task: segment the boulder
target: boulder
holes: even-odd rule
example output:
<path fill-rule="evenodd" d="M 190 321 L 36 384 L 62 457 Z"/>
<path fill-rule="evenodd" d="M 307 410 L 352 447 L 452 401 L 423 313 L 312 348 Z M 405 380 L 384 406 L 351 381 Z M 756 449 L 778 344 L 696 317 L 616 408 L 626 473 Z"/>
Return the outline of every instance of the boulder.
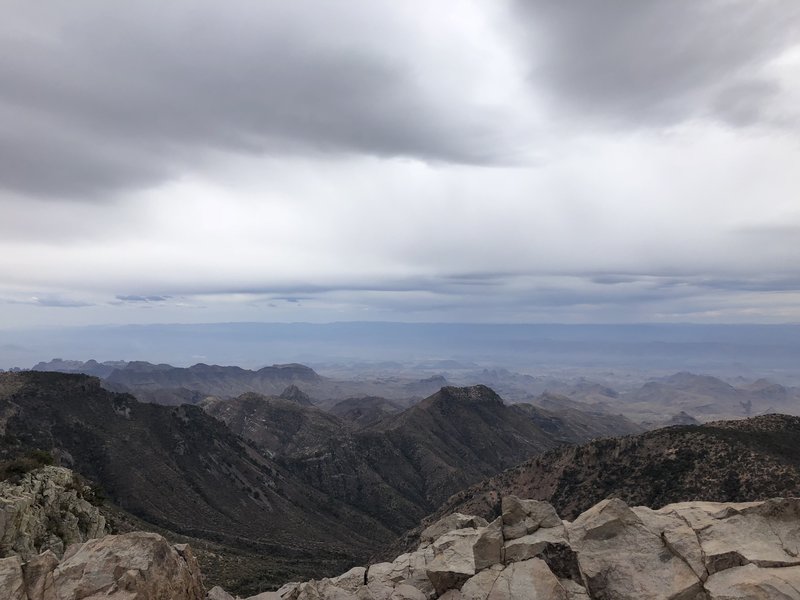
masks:
<path fill-rule="evenodd" d="M 753 564 L 749 564 L 744 566 L 727 569 L 711 575 L 705 585 L 709 600 L 800 600 L 800 567 L 766 568 L 760 568 Z"/>
<path fill-rule="evenodd" d="M 521 561 L 535 557 L 541 554 L 548 546 L 557 544 L 568 546 L 567 534 L 563 525 L 560 522 L 558 527 L 541 528 L 530 534 L 505 542 L 504 547 L 505 563 Z"/>
<path fill-rule="evenodd" d="M 566 591 L 557 578 L 542 560 L 534 558 L 526 561 L 513 563 L 505 568 L 498 576 L 486 600 L 569 600 Z"/>
<path fill-rule="evenodd" d="M 459 589 L 464 582 L 476 573 L 474 553 L 473 549 L 479 534 L 474 530 L 456 530 L 442 536 L 435 541 L 432 546 L 434 555 L 426 570 L 427 577 L 432 584 L 438 596 L 451 589 Z"/>
<path fill-rule="evenodd" d="M 422 591 L 427 597 L 432 598 L 435 594 L 434 588 L 427 575 L 428 564 L 433 560 L 434 552 L 432 548 L 423 546 L 416 551 L 400 555 L 391 563 L 378 563 L 370 566 L 367 572 L 367 588 L 374 597 L 384 597 L 388 598 L 394 588 L 401 584 L 408 584 Z"/>
<path fill-rule="evenodd" d="M 290 582 L 285 584 L 281 587 L 275 592 L 282 600 L 293 600 L 297 595 L 300 582 Z M 247 600 L 251 600 L 249 597 Z"/>
<path fill-rule="evenodd" d="M 68 556 L 54 570 L 53 579 L 59 600 L 76 600 L 93 596 L 123 600 L 202 600 L 205 596 L 198 565 L 188 547 L 174 547 L 158 534 L 142 532 L 134 532 L 121 535 L 111 535 L 100 539 L 88 541 L 76 549 L 70 549 Z"/>
<path fill-rule="evenodd" d="M 23 565 L 23 570 L 27 595 L 30 600 L 57 600 L 53 576 L 53 573 L 59 562 L 57 556 L 49 550 L 31 559 Z"/>
<path fill-rule="evenodd" d="M 566 592 L 568 600 L 590 600 L 587 590 L 580 584 L 570 579 L 560 579 L 559 581 Z"/>
<path fill-rule="evenodd" d="M 420 590 L 408 584 L 401 584 L 394 588 L 389 600 L 427 600 L 427 596 Z"/>
<path fill-rule="evenodd" d="M 17 556 L 13 556 L 4 559 L 0 559 L 0 589 L 8 600 L 28 600 L 26 592 L 21 559 Z"/>
<path fill-rule="evenodd" d="M 235 600 L 234 596 L 233 596 L 228 593 L 222 588 L 218 586 L 215 586 L 208 591 L 206 596 L 206 600 Z"/>
<path fill-rule="evenodd" d="M 484 570 L 467 580 L 463 585 L 460 592 L 464 600 L 486 600 L 493 587 L 495 582 L 504 569 L 503 565 L 498 564 Z"/>
<path fill-rule="evenodd" d="M 296 600 L 307 585 L 307 582 L 295 582 L 281 587 L 275 593 L 283 600 Z M 259 596 L 268 592 L 263 592 L 248 600 L 262 600 Z"/>
<path fill-rule="evenodd" d="M 705 567 L 709 574 L 747 564 L 753 564 L 763 567 L 783 567 L 800 565 L 800 499 L 775 499 L 757 503 L 686 503 L 673 505 L 665 508 L 682 517 L 694 527 L 705 559 Z"/>
<path fill-rule="evenodd" d="M 458 529 L 442 536 L 432 543 L 433 558 L 428 564 L 426 572 L 437 594 L 441 594 L 450 589 L 459 589 L 464 582 L 482 569 L 502 562 L 503 539 L 502 530 L 502 522 L 498 519 L 488 526 L 476 529 Z"/>
<path fill-rule="evenodd" d="M 369 597 L 378 600 L 388 599 L 397 583 L 403 580 L 394 563 L 383 562 L 385 563 L 378 563 L 368 566 L 366 578 L 367 582 L 366 586 Z"/>
<path fill-rule="evenodd" d="M 541 527 L 555 527 L 562 524 L 560 519 L 554 508 L 548 503 L 535 500 L 523 500 L 513 496 L 504 496 L 501 502 L 503 533 L 506 540 L 512 540 L 532 533 Z"/>
<path fill-rule="evenodd" d="M 301 583 L 293 583 L 285 585 L 276 592 L 272 592 L 273 596 L 264 596 L 263 600 L 274 598 L 278 600 L 348 600 L 357 598 L 359 594 L 373 597 L 388 598 L 391 593 L 393 585 L 388 584 L 382 587 L 374 586 L 376 590 L 380 589 L 379 593 L 373 594 L 368 591 L 365 584 L 367 577 L 367 569 L 363 567 L 355 567 L 345 573 L 336 577 L 309 581 Z M 380 563 L 385 566 L 381 581 L 386 581 L 385 574 L 389 572 L 391 563 Z M 373 583 L 381 570 L 381 566 L 373 574 Z"/>
<path fill-rule="evenodd" d="M 422 531 L 420 535 L 420 541 L 423 543 L 430 543 L 445 534 L 458 529 L 469 528 L 474 529 L 487 526 L 488 522 L 484 519 L 480 517 L 458 513 L 452 513 L 437 521 Z"/>
<path fill-rule="evenodd" d="M 704 581 L 708 576 L 701 546 L 697 534 L 679 514 L 669 508 L 656 511 L 643 507 L 637 507 L 632 509 L 648 530 L 661 537 L 662 542 L 671 553 L 683 559 L 690 567 L 698 578 Z"/>
<path fill-rule="evenodd" d="M 339 588 L 347 591 L 354 592 L 366 584 L 366 568 L 358 566 L 353 568 L 341 575 L 330 579 L 331 584 Z"/>
<path fill-rule="evenodd" d="M 619 499 L 610 499 L 601 502 L 582 514 L 567 528 L 570 544 L 577 554 L 578 563 L 589 593 L 592 597 L 638 600 L 645 597 L 651 600 L 685 600 L 693 598 L 702 592 L 702 582 L 683 558 L 674 554 L 666 545 L 659 534 L 648 529 L 635 512 Z"/>
<path fill-rule="evenodd" d="M 492 565 L 503 561 L 503 550 L 504 542 L 502 518 L 499 517 L 491 523 L 484 527 L 476 529 L 478 536 L 473 546 L 473 553 L 476 572 Z"/>

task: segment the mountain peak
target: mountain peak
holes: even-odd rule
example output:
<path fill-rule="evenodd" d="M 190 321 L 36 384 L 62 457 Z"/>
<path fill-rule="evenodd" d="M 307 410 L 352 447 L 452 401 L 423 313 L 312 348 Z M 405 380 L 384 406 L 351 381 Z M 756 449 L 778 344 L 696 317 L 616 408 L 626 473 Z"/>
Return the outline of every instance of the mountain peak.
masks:
<path fill-rule="evenodd" d="M 277 379 L 284 379 L 317 380 L 321 378 L 311 367 L 297 363 L 289 363 L 287 364 L 276 364 L 259 369 L 257 373 L 261 376 Z"/>
<path fill-rule="evenodd" d="M 482 384 L 464 387 L 448 386 L 443 387 L 435 394 L 431 398 L 437 398 L 446 401 L 465 403 L 487 403 L 503 405 L 503 400 L 494 390 L 487 386 Z"/>
<path fill-rule="evenodd" d="M 284 389 L 279 396 L 279 398 L 297 403 L 304 406 L 311 406 L 313 403 L 308 395 L 295 385 L 291 384 Z"/>

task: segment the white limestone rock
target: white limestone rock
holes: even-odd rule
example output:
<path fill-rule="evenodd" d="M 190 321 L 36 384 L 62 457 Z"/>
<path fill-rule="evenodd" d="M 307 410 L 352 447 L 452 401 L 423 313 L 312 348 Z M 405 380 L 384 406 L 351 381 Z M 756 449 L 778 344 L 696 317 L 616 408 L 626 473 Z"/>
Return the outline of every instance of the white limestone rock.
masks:
<path fill-rule="evenodd" d="M 134 532 L 121 535 L 112 535 L 89 541 L 74 550 L 70 549 L 69 555 L 53 571 L 53 580 L 58 600 L 77 600 L 94 596 L 117 600 L 203 600 L 205 595 L 198 564 L 187 546 L 173 546 L 157 533 Z"/>
<path fill-rule="evenodd" d="M 23 475 L 19 482 L 0 481 L 0 556 L 19 555 L 25 560 L 49 548 L 60 557 L 68 545 L 103 536 L 107 532 L 105 519 L 98 509 L 81 496 L 85 490 L 71 471 L 62 467 L 47 466 Z"/>
<path fill-rule="evenodd" d="M 766 568 L 760 568 L 753 564 L 749 564 L 744 566 L 727 569 L 711 575 L 705 585 L 709 600 L 800 600 L 800 567 Z"/>
<path fill-rule="evenodd" d="M 619 499 L 609 499 L 601 502 L 579 516 L 568 528 L 570 543 L 577 553 L 579 566 L 591 596 L 614 598 L 620 600 L 639 600 L 644 597 L 653 600 L 686 600 L 702 597 L 702 582 L 685 560 L 671 552 L 659 535 L 648 529 L 635 512 Z"/>

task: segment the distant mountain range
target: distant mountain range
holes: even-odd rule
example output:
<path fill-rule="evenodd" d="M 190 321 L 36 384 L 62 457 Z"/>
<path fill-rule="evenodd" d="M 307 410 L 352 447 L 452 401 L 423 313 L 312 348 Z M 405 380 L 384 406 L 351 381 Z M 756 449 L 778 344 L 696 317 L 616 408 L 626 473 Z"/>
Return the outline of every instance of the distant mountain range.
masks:
<path fill-rule="evenodd" d="M 252 370 L 237 367 L 200 364 L 189 367 L 181 367 L 143 362 L 84 362 L 56 359 L 35 365 L 34 370 L 85 373 L 103 378 L 105 387 L 113 391 L 130 392 L 142 401 L 170 404 L 198 403 L 207 397 L 231 398 L 250 392 L 276 397 L 292 384 L 318 407 L 333 411 L 336 404 L 346 401 L 352 405 L 356 398 L 372 397 L 376 400 L 369 406 L 362 401 L 352 419 L 370 422 L 392 412 L 396 412 L 454 382 L 461 386 L 486 384 L 512 402 L 530 403 L 552 411 L 578 410 L 584 413 L 611 416 L 622 414 L 647 428 L 655 428 L 671 424 L 746 417 L 777 412 L 800 415 L 800 388 L 783 386 L 763 378 L 752 381 L 740 378 L 733 384 L 713 376 L 682 372 L 615 389 L 609 383 L 582 378 L 562 379 L 521 374 L 502 369 L 470 369 L 420 377 L 409 372 L 402 375 L 375 374 L 351 379 L 325 377 L 306 366 L 297 364 L 275 365 Z M 346 402 L 335 409 L 343 416 L 348 411 Z"/>
<path fill-rule="evenodd" d="M 499 496 L 511 494 L 551 501 L 566 518 L 609 496 L 618 496 L 632 504 L 658 506 L 674 501 L 700 499 L 732 501 L 800 494 L 800 418 L 777 414 L 697 426 L 678 426 L 622 437 L 601 437 L 637 433 L 640 428 L 624 417 L 580 410 L 589 404 L 552 393 L 538 398 L 548 409 L 534 404 L 507 404 L 488 386 L 445 387 L 407 409 L 390 400 L 362 397 L 334 403 L 323 410 L 311 402 L 301 386 L 320 377 L 306 367 L 292 365 L 242 373 L 228 368 L 201 367 L 179 371 L 182 382 L 232 381 L 291 383 L 272 396 L 249 391 L 234 398 L 204 397 L 199 405 L 167 406 L 136 401 L 131 395 L 104 390 L 99 379 L 84 375 L 32 371 L 0 374 L 0 463 L 8 470 L 35 450 L 50 452 L 57 461 L 96 482 L 113 504 L 106 507 L 113 522 L 135 521 L 135 529 L 151 527 L 179 539 L 191 538 L 214 549 L 198 553 L 209 577 L 235 590 L 255 589 L 281 581 L 336 572 L 381 550 L 407 543 L 424 515 L 442 516 L 454 511 L 495 516 Z M 721 388 L 717 381 L 680 374 L 665 384 L 714 393 Z M 137 381 L 176 376 L 172 367 L 133 364 Z M 753 384 L 754 389 L 780 395 L 772 386 Z"/>
<path fill-rule="evenodd" d="M 237 437 L 224 424 L 196 406 L 171 407 L 138 402 L 129 395 L 109 392 L 101 387 L 99 380 L 87 376 L 54 373 L 28 372 L 0 375 L 0 456 L 8 460 L 37 448 L 52 453 L 60 463 L 98 483 L 108 497 L 122 509 L 147 522 L 174 532 L 215 541 L 243 551 L 272 556 L 287 564 L 288 575 L 345 567 L 355 557 L 366 557 L 380 541 L 388 542 L 394 534 L 366 515 L 309 486 L 273 458 Z"/>
<path fill-rule="evenodd" d="M 297 388 L 287 387 L 281 397 L 268 397 L 248 392 L 232 400 L 206 399 L 199 405 L 166 406 L 136 401 L 132 396 L 104 390 L 99 379 L 83 375 L 32 371 L 0 374 L 0 457 L 9 460 L 35 449 L 51 452 L 59 462 L 98 483 L 113 502 L 138 519 L 173 532 L 217 542 L 240 553 L 274 557 L 283 578 L 335 571 L 355 560 L 362 560 L 408 528 L 458 490 L 542 451 L 591 435 L 569 417 L 506 404 L 489 387 L 444 388 L 416 405 L 363 426 L 308 405 L 308 398 Z M 317 379 L 309 369 L 293 367 L 277 367 L 260 374 L 258 381 L 286 380 Z M 136 364 L 132 372 L 171 373 L 167 368 L 145 369 Z M 620 428 L 627 429 L 632 424 L 619 417 Z M 208 370 L 194 369 L 191 377 Z M 546 428 L 536 422 L 545 418 Z"/>
<path fill-rule="evenodd" d="M 348 322 L 326 323 L 241 323 L 167 324 L 41 328 L 15 331 L 13 343 L 0 343 L 0 368 L 33 364 L 43 356 L 120 357 L 141 356 L 141 348 L 149 348 L 147 358 L 154 362 L 173 363 L 190 359 L 211 364 L 236 364 L 250 368 L 278 362 L 353 364 L 359 362 L 375 365 L 413 359 L 415 364 L 432 366 L 441 373 L 469 363 L 529 373 L 534 365 L 538 373 L 546 375 L 571 370 L 662 372 L 666 370 L 703 372 L 726 378 L 741 376 L 756 379 L 772 372 L 790 376 L 794 381 L 777 380 L 785 385 L 799 385 L 797 367 L 800 357 L 800 325 L 745 325 L 656 324 L 604 325 Z M 506 389 L 496 388 L 508 400 L 511 396 Z M 490 381 L 473 381 L 494 387 Z"/>
<path fill-rule="evenodd" d="M 207 399 L 201 405 L 211 414 L 226 422 L 232 431 L 255 443 L 309 485 L 363 512 L 397 534 L 411 527 L 453 493 L 472 483 L 539 453 L 566 443 L 582 442 L 600 435 L 618 435 L 640 430 L 624 417 L 595 417 L 574 411 L 569 414 L 557 414 L 529 405 L 507 405 L 487 386 L 464 388 L 446 387 L 403 412 L 383 399 L 351 399 L 336 405 L 345 416 L 361 415 L 347 420 L 329 413 L 282 399 L 246 394 L 231 400 Z M 376 408 L 372 418 L 363 419 L 364 411 Z"/>
<path fill-rule="evenodd" d="M 287 386 L 295 385 L 310 397 L 329 404 L 351 397 L 371 395 L 403 400 L 420 399 L 434 392 L 447 383 L 443 377 L 409 378 L 386 378 L 378 380 L 339 380 L 321 376 L 308 366 L 297 364 L 279 364 L 251 370 L 235 366 L 222 366 L 199 363 L 190 367 L 176 367 L 165 364 L 154 364 L 143 361 L 99 363 L 93 360 L 85 362 L 56 359 L 47 362 L 40 362 L 32 368 L 36 371 L 83 373 L 101 377 L 106 388 L 112 391 L 129 392 L 141 400 L 163 404 L 197 403 L 207 396 L 232 397 L 251 392 L 272 396 L 281 394 Z"/>

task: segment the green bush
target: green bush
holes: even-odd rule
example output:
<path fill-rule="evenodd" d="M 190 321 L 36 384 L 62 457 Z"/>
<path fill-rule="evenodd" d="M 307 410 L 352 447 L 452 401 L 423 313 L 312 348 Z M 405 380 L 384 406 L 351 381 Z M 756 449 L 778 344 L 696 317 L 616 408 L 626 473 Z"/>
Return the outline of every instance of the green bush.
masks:
<path fill-rule="evenodd" d="M 23 456 L 8 460 L 0 464 L 0 480 L 10 480 L 16 482 L 20 480 L 22 476 L 41 467 L 54 464 L 55 460 L 51 453 L 40 449 L 35 449 Z"/>

